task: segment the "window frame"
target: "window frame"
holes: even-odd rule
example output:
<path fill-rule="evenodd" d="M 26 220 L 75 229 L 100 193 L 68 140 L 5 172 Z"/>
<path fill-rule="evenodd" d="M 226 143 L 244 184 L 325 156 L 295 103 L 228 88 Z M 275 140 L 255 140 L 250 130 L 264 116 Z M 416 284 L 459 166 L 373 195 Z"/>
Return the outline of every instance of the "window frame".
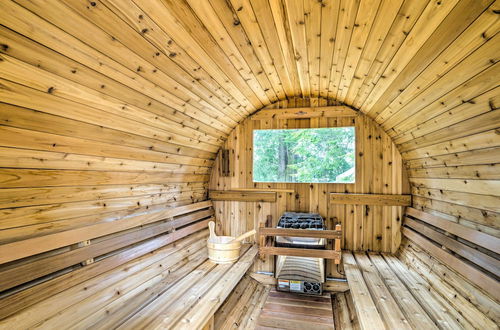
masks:
<path fill-rule="evenodd" d="M 349 125 L 334 126 L 320 127 L 310 127 L 288 128 L 253 128 L 251 136 L 252 140 L 251 148 L 252 146 L 251 157 L 252 183 L 257 184 L 331 184 L 354 185 L 357 181 L 359 172 L 358 161 L 358 131 L 357 127 L 354 123 Z M 334 129 L 337 128 L 352 128 L 354 131 L 354 180 L 351 182 L 302 182 L 280 181 L 255 181 L 254 174 L 255 176 L 254 165 L 255 141 L 254 142 L 255 135 L 255 131 L 275 130 L 300 130 L 305 129 L 309 130 L 314 129 Z"/>

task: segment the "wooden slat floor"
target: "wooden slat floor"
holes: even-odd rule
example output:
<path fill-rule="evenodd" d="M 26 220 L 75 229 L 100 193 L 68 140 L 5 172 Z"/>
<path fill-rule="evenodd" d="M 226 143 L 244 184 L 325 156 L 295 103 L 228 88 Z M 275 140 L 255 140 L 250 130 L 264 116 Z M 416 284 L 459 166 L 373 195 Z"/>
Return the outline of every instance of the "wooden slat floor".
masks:
<path fill-rule="evenodd" d="M 284 329 L 334 329 L 334 325 L 331 295 L 327 294 L 320 296 L 305 296 L 289 293 L 279 292 L 272 288 L 268 296 L 257 321 L 257 329 L 275 328 Z"/>
<path fill-rule="evenodd" d="M 255 329 L 258 317 L 271 289 L 270 285 L 264 285 L 248 276 L 242 277 L 242 279 L 214 316 L 214 329 Z"/>
<path fill-rule="evenodd" d="M 276 291 L 273 286 L 265 285 L 245 276 L 215 315 L 215 329 L 373 329 L 496 329 L 492 320 L 496 314 L 495 310 L 490 311 L 489 319 L 473 306 L 473 301 L 466 304 L 461 300 L 454 305 L 453 301 L 461 298 L 453 294 L 445 283 L 430 283 L 419 273 L 405 264 L 405 260 L 394 255 L 362 252 L 351 253 L 346 251 L 343 255 L 344 266 L 349 283 L 350 290 L 343 292 L 337 292 L 320 297 L 295 295 Z"/>

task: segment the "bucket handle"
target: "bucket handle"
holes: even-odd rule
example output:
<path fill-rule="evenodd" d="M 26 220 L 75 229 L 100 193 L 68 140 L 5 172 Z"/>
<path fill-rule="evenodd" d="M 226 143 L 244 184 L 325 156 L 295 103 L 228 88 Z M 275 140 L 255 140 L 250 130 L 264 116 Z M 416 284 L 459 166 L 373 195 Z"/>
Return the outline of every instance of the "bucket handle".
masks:
<path fill-rule="evenodd" d="M 242 241 L 244 239 L 253 235 L 256 234 L 256 230 L 254 229 L 252 230 L 247 232 L 237 237 L 229 243 L 240 241 Z"/>
<path fill-rule="evenodd" d="M 218 236 L 215 233 L 215 223 L 214 221 L 211 221 L 208 223 L 210 234 L 209 238 L 211 241 L 216 240 L 214 239 Z"/>

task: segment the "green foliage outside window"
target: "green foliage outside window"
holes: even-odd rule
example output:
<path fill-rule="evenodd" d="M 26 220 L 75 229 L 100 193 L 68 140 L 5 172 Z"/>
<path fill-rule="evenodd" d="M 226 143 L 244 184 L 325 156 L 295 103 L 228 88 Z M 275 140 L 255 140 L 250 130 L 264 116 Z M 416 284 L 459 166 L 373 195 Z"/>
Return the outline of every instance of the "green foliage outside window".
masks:
<path fill-rule="evenodd" d="M 258 182 L 285 182 L 308 183 L 351 183 L 355 181 L 355 127 L 337 127 L 335 128 L 293 129 L 263 130 L 254 130 L 253 151 L 253 181 Z"/>

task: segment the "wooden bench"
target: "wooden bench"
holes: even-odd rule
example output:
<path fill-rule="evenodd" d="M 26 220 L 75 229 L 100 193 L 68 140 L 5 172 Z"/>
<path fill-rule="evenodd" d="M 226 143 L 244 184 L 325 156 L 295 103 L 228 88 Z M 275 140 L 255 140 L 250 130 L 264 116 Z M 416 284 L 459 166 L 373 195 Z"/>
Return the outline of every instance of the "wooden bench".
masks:
<path fill-rule="evenodd" d="M 488 251 L 498 253 L 500 242 L 497 238 L 418 210 L 409 208 L 405 217 L 403 233 L 406 237 L 399 252 L 399 258 L 393 255 L 361 252 L 357 253 L 343 252 L 343 264 L 360 328 L 367 329 L 451 328 L 496 328 L 496 324 L 500 318 L 500 309 L 495 301 L 500 295 L 499 283 L 495 278 L 500 270 L 498 261 Z M 478 290 L 476 286 L 485 291 Z"/>
<path fill-rule="evenodd" d="M 412 241 L 416 243 L 442 262 L 474 284 L 493 295 L 500 302 L 500 285 L 497 279 L 500 278 L 500 261 L 496 258 L 500 253 L 500 239 L 465 226 L 413 208 L 408 208 L 404 221 L 403 234 Z"/>
<path fill-rule="evenodd" d="M 177 328 L 200 328 L 211 319 L 217 309 L 253 263 L 258 250 L 256 246 L 245 245 L 242 256 L 237 263 L 226 265 L 217 265 L 209 261 L 206 245 L 208 222 L 214 218 L 211 200 L 171 209 L 159 211 L 164 215 L 154 214 L 146 218 L 157 220 L 109 235 L 94 237 L 90 244 L 62 250 L 55 254 L 48 253 L 42 257 L 30 257 L 28 262 L 21 261 L 8 264 L 0 269 L 1 285 L 9 290 L 0 300 L 0 327 L 26 328 L 39 326 L 49 328 L 100 328 L 119 327 L 126 328 L 149 327 L 153 325 L 173 325 Z M 94 261 L 82 265 L 89 258 Z"/>

